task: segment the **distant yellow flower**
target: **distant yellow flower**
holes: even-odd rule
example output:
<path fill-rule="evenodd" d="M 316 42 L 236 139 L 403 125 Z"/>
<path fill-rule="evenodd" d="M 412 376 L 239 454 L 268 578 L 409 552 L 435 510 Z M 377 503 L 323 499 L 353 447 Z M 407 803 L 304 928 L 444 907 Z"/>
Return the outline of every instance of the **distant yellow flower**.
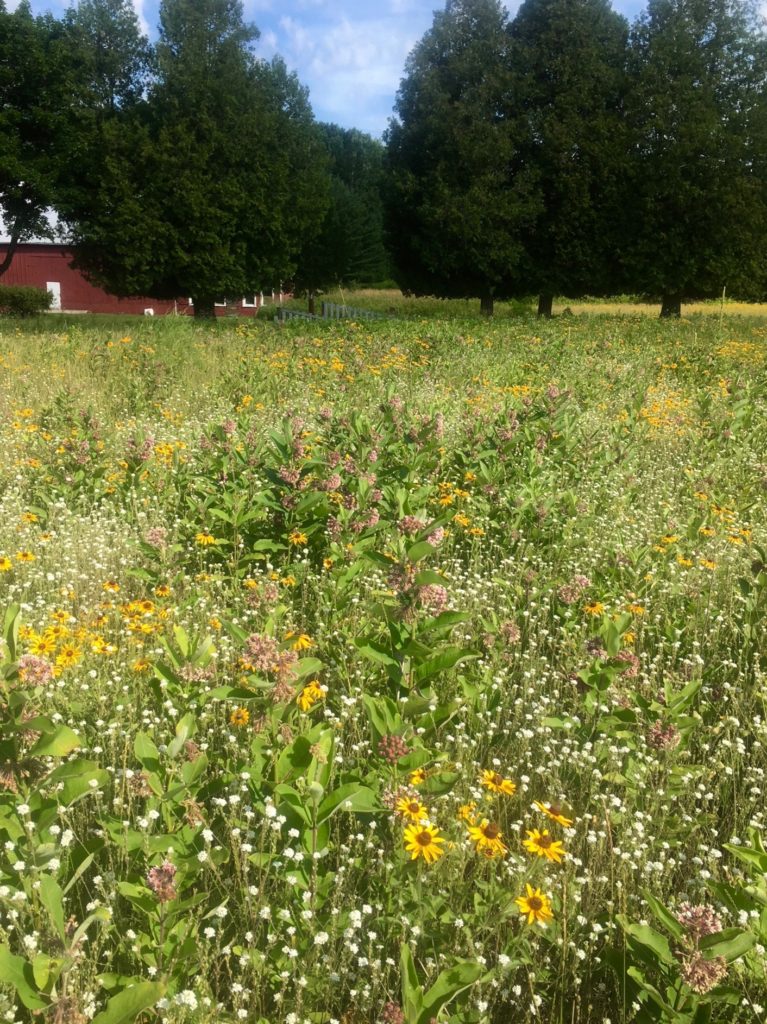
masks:
<path fill-rule="evenodd" d="M 39 657 L 43 657 L 54 652 L 56 646 L 56 642 L 54 638 L 49 635 L 44 635 L 40 636 L 35 636 L 30 644 L 29 649 L 31 653 Z"/>
<path fill-rule="evenodd" d="M 517 787 L 513 781 L 503 778 L 499 773 L 488 770 L 483 770 L 480 777 L 480 784 L 492 792 L 497 793 L 502 793 L 508 796 L 514 795 Z"/>
<path fill-rule="evenodd" d="M 296 651 L 307 650 L 314 646 L 314 643 L 310 636 L 306 634 L 297 634 L 291 631 L 286 634 L 285 640 L 292 640 L 292 649 Z"/>
<path fill-rule="evenodd" d="M 164 598 L 170 595 L 171 589 L 168 584 L 160 584 L 155 588 L 154 592 L 157 597 Z"/>
<path fill-rule="evenodd" d="M 561 813 L 561 807 L 557 804 L 545 804 L 540 801 L 534 801 L 534 806 L 540 811 L 565 828 L 571 828 L 573 825 L 573 820 L 566 817 Z"/>
<path fill-rule="evenodd" d="M 16 553 L 16 559 L 21 562 L 26 563 L 32 562 L 36 560 L 36 556 L 31 552 L 27 550 L 23 550 Z"/>
<path fill-rule="evenodd" d="M 596 601 L 583 606 L 583 611 L 590 616 L 599 616 L 603 614 L 605 605 L 602 602 Z"/>
<path fill-rule="evenodd" d="M 643 605 L 637 604 L 630 604 L 627 609 L 630 613 L 642 617 L 645 613 L 646 609 Z"/>
<path fill-rule="evenodd" d="M 682 555 L 678 555 L 676 560 L 678 564 L 684 567 L 689 567 L 693 565 L 692 560 Z"/>
<path fill-rule="evenodd" d="M 236 728 L 243 728 L 248 725 L 250 718 L 250 713 L 246 708 L 238 707 L 231 712 L 229 720 L 231 725 Z"/>
<path fill-rule="evenodd" d="M 427 809 L 420 801 L 417 797 L 403 797 L 396 801 L 395 811 L 414 822 L 420 822 L 428 817 L 428 813 Z"/>
<path fill-rule="evenodd" d="M 711 560 L 707 559 L 701 559 L 699 563 L 700 567 L 709 570 L 715 570 L 717 566 L 717 563 Z"/>
<path fill-rule="evenodd" d="M 699 534 L 703 536 L 709 537 L 716 536 L 716 531 L 711 527 L 699 527 Z"/>
<path fill-rule="evenodd" d="M 215 544 L 216 540 L 214 536 L 208 533 L 198 532 L 195 536 L 195 543 L 200 546 L 206 546 Z"/>
<path fill-rule="evenodd" d="M 526 831 L 529 838 L 523 841 L 523 845 L 528 852 L 539 857 L 544 857 L 551 862 L 560 863 L 565 854 L 562 842 L 553 840 L 547 830 L 540 831 L 536 829 Z"/>
<path fill-rule="evenodd" d="M 526 884 L 526 894 L 515 899 L 521 914 L 527 917 L 527 924 L 539 923 L 544 926 L 553 918 L 550 900 L 539 888 L 534 889 L 530 884 Z"/>
<path fill-rule="evenodd" d="M 328 556 L 323 559 L 323 566 L 325 570 L 330 570 L 334 564 L 334 560 Z"/>
<path fill-rule="evenodd" d="M 305 544 L 307 541 L 307 535 L 296 529 L 292 531 L 289 537 L 289 541 L 292 545 L 299 546 Z"/>
<path fill-rule="evenodd" d="M 663 545 L 670 545 L 676 543 L 679 539 L 679 535 L 666 535 L 662 537 L 660 543 Z"/>
<path fill-rule="evenodd" d="M 10 558 L 6 555 L 2 555 L 0 558 L 0 572 L 6 572 L 12 570 L 12 562 Z"/>
<path fill-rule="evenodd" d="M 222 623 L 216 616 L 212 616 L 209 620 L 210 627 L 216 631 L 220 631 L 222 627 Z"/>
<path fill-rule="evenodd" d="M 134 672 L 141 673 L 147 671 L 151 668 L 151 662 L 144 658 L 136 660 L 131 667 Z"/>
<path fill-rule="evenodd" d="M 476 851 L 490 858 L 506 856 L 508 849 L 502 840 L 502 834 L 498 825 L 484 818 L 479 825 L 469 825 L 468 830 L 470 838 L 474 842 Z"/>
<path fill-rule="evenodd" d="M 81 650 L 71 644 L 66 644 L 60 651 L 56 659 L 56 665 L 61 668 L 66 668 L 74 666 L 80 661 L 82 654 Z"/>
<path fill-rule="evenodd" d="M 423 857 L 424 861 L 428 864 L 434 863 L 444 852 L 440 845 L 446 841 L 439 834 L 439 829 L 435 826 L 414 824 L 406 828 L 404 834 L 405 850 L 411 854 L 411 860 L 415 860 L 419 857 Z"/>
<path fill-rule="evenodd" d="M 120 584 L 113 580 L 107 580 L 102 585 L 102 590 L 112 593 L 116 593 L 120 591 Z"/>
<path fill-rule="evenodd" d="M 459 807 L 458 814 L 458 818 L 470 824 L 475 824 L 475 817 L 476 803 L 470 802 L 471 803 L 464 804 Z"/>
<path fill-rule="evenodd" d="M 296 701 L 303 712 L 310 710 L 316 703 L 324 698 L 325 694 L 318 680 L 313 680 L 307 684 L 297 696 Z"/>
<path fill-rule="evenodd" d="M 416 786 L 421 785 L 426 781 L 427 773 L 423 767 L 419 767 L 410 773 L 409 782 L 410 786 Z"/>

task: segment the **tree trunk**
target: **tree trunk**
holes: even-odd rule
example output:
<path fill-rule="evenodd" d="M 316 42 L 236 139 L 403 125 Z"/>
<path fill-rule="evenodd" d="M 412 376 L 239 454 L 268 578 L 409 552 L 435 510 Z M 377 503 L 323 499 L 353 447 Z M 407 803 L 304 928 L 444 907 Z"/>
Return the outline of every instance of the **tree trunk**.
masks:
<path fill-rule="evenodd" d="M 17 217 L 10 232 L 9 241 L 5 256 L 0 263 L 0 278 L 9 269 L 18 246 L 25 224 L 22 218 Z"/>
<path fill-rule="evenodd" d="M 194 315 L 195 319 L 215 319 L 215 299 L 212 297 L 193 297 L 193 301 Z"/>
<path fill-rule="evenodd" d="M 544 293 L 539 295 L 537 314 L 539 317 L 552 318 L 553 295 Z"/>
<path fill-rule="evenodd" d="M 682 297 L 680 293 L 674 293 L 672 294 L 664 294 L 662 298 L 662 303 L 660 315 L 661 318 L 681 318 L 681 309 Z"/>
<path fill-rule="evenodd" d="M 316 293 L 313 291 L 308 291 L 308 311 L 310 315 L 315 315 L 316 311 Z"/>
<path fill-rule="evenodd" d="M 480 300 L 481 304 L 481 315 L 488 317 L 492 317 L 494 314 L 494 300 L 492 295 L 483 295 Z"/>

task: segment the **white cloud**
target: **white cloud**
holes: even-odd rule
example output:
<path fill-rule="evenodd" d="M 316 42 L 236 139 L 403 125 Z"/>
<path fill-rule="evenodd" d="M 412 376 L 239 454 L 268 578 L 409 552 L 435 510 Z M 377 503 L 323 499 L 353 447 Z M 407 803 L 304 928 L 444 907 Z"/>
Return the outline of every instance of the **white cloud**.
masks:
<path fill-rule="evenodd" d="M 283 15 L 278 24 L 274 49 L 280 52 L 289 66 L 297 71 L 301 80 L 309 87 L 314 110 L 319 119 L 335 121 L 347 126 L 352 125 L 378 135 L 385 127 L 402 74 L 405 58 L 421 33 L 410 19 L 381 15 L 379 7 L 377 14 L 351 16 L 335 11 L 331 16 L 316 20 Z"/>
<path fill-rule="evenodd" d="M 151 31 L 150 25 L 146 16 L 145 7 L 146 0 L 132 0 L 132 4 L 136 13 L 138 19 L 141 32 L 145 35 L 149 35 Z"/>

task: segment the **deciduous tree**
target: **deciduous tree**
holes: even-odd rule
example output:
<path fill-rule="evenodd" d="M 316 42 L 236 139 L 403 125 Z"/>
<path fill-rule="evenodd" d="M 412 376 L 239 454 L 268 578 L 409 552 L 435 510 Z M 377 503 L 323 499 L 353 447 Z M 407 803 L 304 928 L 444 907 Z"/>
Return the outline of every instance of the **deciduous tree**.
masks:
<path fill-rule="evenodd" d="M 611 9 L 609 0 L 525 0 L 511 25 L 510 61 L 518 87 L 514 90 L 517 117 L 520 154 L 524 163 L 535 169 L 535 185 L 539 214 L 519 235 L 523 251 L 517 281 L 518 294 L 539 293 L 539 314 L 550 316 L 554 295 L 609 294 L 614 278 L 617 224 L 620 220 L 625 151 L 622 111 L 628 23 Z"/>
<path fill-rule="evenodd" d="M 448 0 L 445 10 L 435 14 L 433 25 L 409 55 L 387 136 L 389 180 L 387 200 L 389 238 L 399 284 L 410 292 L 448 297 L 480 297 L 483 312 L 492 313 L 494 300 L 515 294 L 515 280 L 523 254 L 520 233 L 532 224 L 538 211 L 535 189 L 536 168 L 521 161 L 509 56 L 508 16 L 498 0 Z"/>
<path fill-rule="evenodd" d="M 10 266 L 19 243 L 34 236 L 52 237 L 53 230 L 46 214 L 54 196 L 58 173 L 71 143 L 73 98 L 79 87 L 76 62 L 72 59 L 63 25 L 50 15 L 35 18 L 26 0 L 10 13 L 0 0 L 0 213 L 10 240 L 0 267 L 1 276 Z"/>
<path fill-rule="evenodd" d="M 67 195 L 62 211 L 70 227 L 79 265 L 96 281 L 119 295 L 144 294 L 162 297 L 192 296 L 196 316 L 212 316 L 218 296 L 240 297 L 290 276 L 305 238 L 317 230 L 324 211 L 326 176 L 306 92 L 278 58 L 270 63 L 257 59 L 253 47 L 259 32 L 244 21 L 240 0 L 162 0 L 154 76 L 144 97 L 102 119 L 88 149 L 89 180 Z"/>
<path fill-rule="evenodd" d="M 767 224 L 764 96 L 766 85 L 765 43 L 754 6 L 744 0 L 650 0 L 646 11 L 634 25 L 631 43 L 631 85 L 627 106 L 633 135 L 625 214 L 627 273 L 632 288 L 662 297 L 662 316 L 679 316 L 683 300 L 727 293 L 744 299 L 764 296 L 767 271 L 764 254 Z"/>

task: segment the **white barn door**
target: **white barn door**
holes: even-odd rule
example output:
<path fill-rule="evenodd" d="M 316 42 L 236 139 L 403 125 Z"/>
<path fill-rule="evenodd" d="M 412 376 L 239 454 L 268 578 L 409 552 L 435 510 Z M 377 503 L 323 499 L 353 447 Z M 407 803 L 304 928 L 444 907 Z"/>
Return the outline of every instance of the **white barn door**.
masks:
<path fill-rule="evenodd" d="M 61 310 L 61 287 L 60 282 L 46 282 L 46 290 L 51 293 L 53 297 L 50 307 L 51 310 Z"/>

